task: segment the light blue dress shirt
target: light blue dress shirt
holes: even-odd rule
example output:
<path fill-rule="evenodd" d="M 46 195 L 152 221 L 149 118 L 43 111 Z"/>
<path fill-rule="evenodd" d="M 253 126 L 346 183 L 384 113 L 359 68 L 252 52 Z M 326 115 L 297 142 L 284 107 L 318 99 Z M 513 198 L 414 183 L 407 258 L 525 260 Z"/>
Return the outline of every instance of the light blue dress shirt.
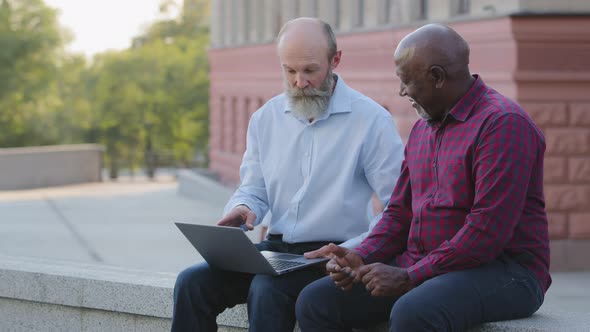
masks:
<path fill-rule="evenodd" d="M 388 202 L 400 172 L 404 146 L 391 115 L 374 101 L 347 86 L 339 76 L 327 110 L 323 115 L 310 123 L 305 119 L 299 119 L 290 110 L 285 94 L 274 97 L 253 114 L 247 132 L 247 146 L 240 169 L 241 184 L 225 207 L 225 214 L 240 203 L 248 206 L 257 216 L 256 224 L 260 223 L 267 212 L 271 213 L 268 233 L 273 234 L 282 234 L 285 242 L 292 243 L 316 241 L 336 241 L 349 248 L 353 248 L 361 242 L 378 219 L 368 220 L 366 205 L 374 191 L 384 205 Z"/>

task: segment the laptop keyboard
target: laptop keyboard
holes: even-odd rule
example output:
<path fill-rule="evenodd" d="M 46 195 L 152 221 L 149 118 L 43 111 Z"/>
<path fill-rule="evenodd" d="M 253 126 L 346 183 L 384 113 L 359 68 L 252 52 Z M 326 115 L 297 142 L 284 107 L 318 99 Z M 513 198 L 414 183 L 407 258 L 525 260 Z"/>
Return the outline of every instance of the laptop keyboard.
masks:
<path fill-rule="evenodd" d="M 280 260 L 276 260 L 270 259 L 268 261 L 274 269 L 278 271 L 298 266 L 302 265 L 305 263 L 297 262 Z"/>

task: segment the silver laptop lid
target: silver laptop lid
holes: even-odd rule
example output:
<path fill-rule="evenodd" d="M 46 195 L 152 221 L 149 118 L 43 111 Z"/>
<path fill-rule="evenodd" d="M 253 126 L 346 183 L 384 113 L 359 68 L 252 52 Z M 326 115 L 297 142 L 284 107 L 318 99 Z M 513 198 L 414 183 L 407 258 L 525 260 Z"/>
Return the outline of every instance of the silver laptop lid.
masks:
<path fill-rule="evenodd" d="M 245 273 L 277 275 L 305 267 L 312 264 L 316 264 L 328 260 L 323 258 L 315 259 L 306 259 L 301 255 L 296 255 L 268 252 L 261 253 L 240 228 L 232 227 L 204 225 L 181 223 L 175 223 L 178 228 L 201 255 L 209 265 L 214 266 L 221 269 Z M 295 261 L 301 263 L 295 266 L 290 266 L 276 271 L 267 260 L 268 257 L 269 260 L 282 259 L 289 261 Z"/>

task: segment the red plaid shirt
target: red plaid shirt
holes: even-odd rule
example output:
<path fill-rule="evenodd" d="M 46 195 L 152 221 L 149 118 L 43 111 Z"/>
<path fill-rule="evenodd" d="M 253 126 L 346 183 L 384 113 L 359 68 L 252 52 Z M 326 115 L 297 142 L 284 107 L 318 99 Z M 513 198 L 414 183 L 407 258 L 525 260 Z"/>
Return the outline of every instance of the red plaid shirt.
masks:
<path fill-rule="evenodd" d="M 552 282 L 549 273 L 549 238 L 543 191 L 543 165 L 545 146 L 544 136 L 526 113 L 514 102 L 485 85 L 478 76 L 472 87 L 452 109 L 442 122 L 433 125 L 421 120 L 414 125 L 407 144 L 400 177 L 382 218 L 356 251 L 362 255 L 366 263 L 395 260 L 396 265 L 406 268 L 412 281 L 417 284 L 440 274 L 475 267 L 495 259 L 503 254 L 514 257 L 518 256 L 521 263 L 532 271 L 546 290 Z"/>

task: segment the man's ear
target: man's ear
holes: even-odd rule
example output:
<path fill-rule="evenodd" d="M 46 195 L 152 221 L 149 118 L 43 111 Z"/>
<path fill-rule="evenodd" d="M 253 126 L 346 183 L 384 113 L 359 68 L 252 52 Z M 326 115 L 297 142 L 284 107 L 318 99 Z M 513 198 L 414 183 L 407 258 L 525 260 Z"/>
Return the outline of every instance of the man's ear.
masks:
<path fill-rule="evenodd" d="M 442 88 L 446 80 L 446 71 L 442 67 L 435 65 L 430 68 L 430 74 L 436 88 Z"/>
<path fill-rule="evenodd" d="M 341 58 L 342 51 L 340 50 L 339 49 L 331 60 L 331 70 L 332 70 L 336 69 L 340 62 Z"/>

